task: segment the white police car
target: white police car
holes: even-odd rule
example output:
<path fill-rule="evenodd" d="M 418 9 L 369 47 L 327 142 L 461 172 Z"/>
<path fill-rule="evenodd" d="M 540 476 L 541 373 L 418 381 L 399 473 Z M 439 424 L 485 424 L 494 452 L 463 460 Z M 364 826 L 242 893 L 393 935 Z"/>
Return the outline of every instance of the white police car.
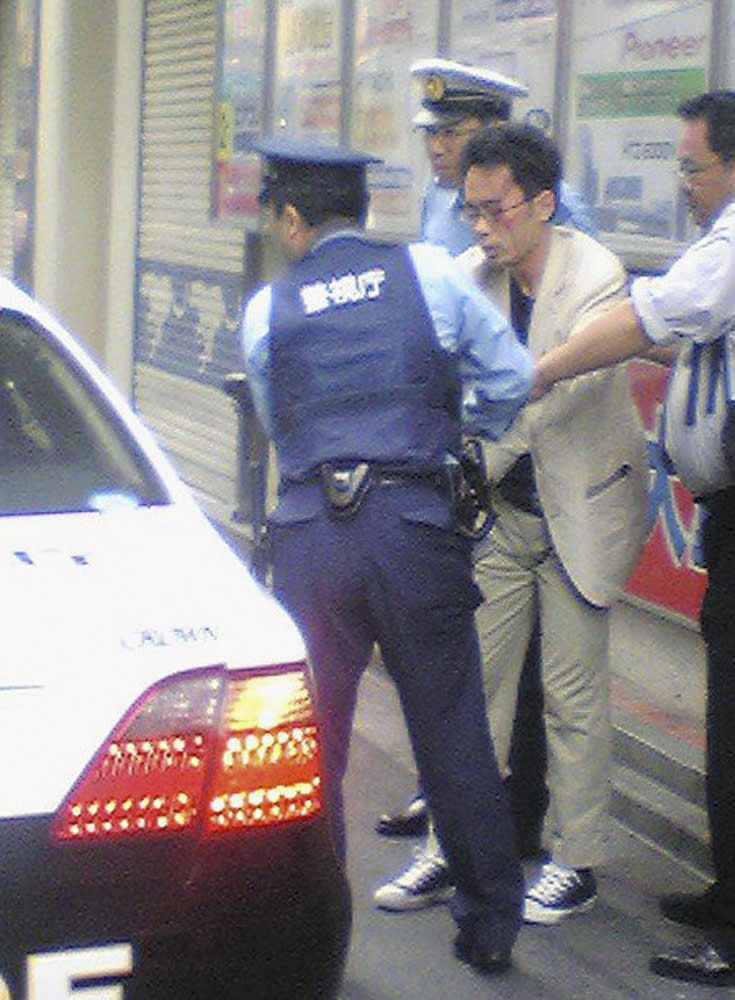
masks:
<path fill-rule="evenodd" d="M 347 884 L 329 839 L 320 780 L 320 747 L 302 638 L 285 612 L 253 579 L 203 515 L 147 433 L 104 376 L 53 318 L 13 285 L 0 278 L 0 911 L 0 995 L 20 1000 L 247 997 L 251 1000 L 336 997 L 346 953 L 350 914 Z"/>

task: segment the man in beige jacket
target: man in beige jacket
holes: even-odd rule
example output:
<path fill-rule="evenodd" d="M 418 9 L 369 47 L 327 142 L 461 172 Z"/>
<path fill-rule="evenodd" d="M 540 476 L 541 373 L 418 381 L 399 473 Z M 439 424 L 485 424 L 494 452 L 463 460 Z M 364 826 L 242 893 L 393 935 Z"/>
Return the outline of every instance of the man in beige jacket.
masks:
<path fill-rule="evenodd" d="M 527 893 L 524 916 L 528 922 L 550 924 L 589 908 L 596 899 L 594 868 L 603 861 L 608 798 L 610 757 L 608 636 L 609 609 L 639 558 L 645 522 L 647 471 L 645 439 L 630 396 L 627 372 L 620 366 L 570 380 L 524 410 L 500 442 L 485 449 L 489 476 L 494 485 L 497 522 L 477 554 L 476 577 L 486 599 L 478 614 L 491 728 L 501 769 L 506 765 L 518 679 L 538 604 L 542 635 L 542 666 L 551 796 L 551 859 Z M 536 358 L 565 340 L 624 295 L 624 271 L 618 259 L 599 243 L 578 231 L 550 225 L 562 166 L 554 142 L 530 126 L 508 126 L 479 135 L 466 151 L 465 212 L 479 243 L 466 254 L 464 262 L 508 315 Z"/>
<path fill-rule="evenodd" d="M 525 895 L 525 921 L 549 925 L 590 908 L 597 898 L 594 868 L 603 861 L 611 757 L 609 711 L 609 609 L 635 565 L 643 542 L 648 476 L 644 434 L 631 400 L 627 372 L 620 367 L 586 375 L 557 386 L 541 400 L 526 407 L 500 441 L 485 448 L 497 520 L 476 554 L 476 578 L 486 599 L 476 613 L 482 650 L 490 725 L 501 773 L 507 770 L 512 724 L 523 657 L 538 612 L 541 621 L 542 667 L 551 799 L 551 857 Z M 464 215 L 474 228 L 477 244 L 458 258 L 507 316 L 536 359 L 624 296 L 625 274 L 617 257 L 584 233 L 551 224 L 561 172 L 561 158 L 553 141 L 531 126 L 510 123 L 472 136 L 465 154 Z"/>

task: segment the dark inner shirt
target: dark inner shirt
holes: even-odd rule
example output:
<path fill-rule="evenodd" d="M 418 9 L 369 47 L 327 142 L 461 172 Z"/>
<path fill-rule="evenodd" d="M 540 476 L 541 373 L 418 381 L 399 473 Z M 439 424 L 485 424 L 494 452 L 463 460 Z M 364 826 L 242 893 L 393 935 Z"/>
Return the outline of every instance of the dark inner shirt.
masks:
<path fill-rule="evenodd" d="M 532 513 L 541 514 L 536 488 L 532 460 L 529 452 L 519 456 L 498 485 L 499 491 L 505 500 L 517 507 Z M 515 278 L 510 278 L 511 323 L 521 342 L 527 344 L 529 327 L 534 301 L 531 297 L 524 294 Z"/>

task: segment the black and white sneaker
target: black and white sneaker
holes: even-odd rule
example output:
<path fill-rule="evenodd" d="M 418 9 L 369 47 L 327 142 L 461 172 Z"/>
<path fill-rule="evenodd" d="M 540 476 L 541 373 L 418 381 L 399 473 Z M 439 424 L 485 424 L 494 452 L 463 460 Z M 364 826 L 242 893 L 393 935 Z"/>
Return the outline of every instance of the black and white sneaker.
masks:
<path fill-rule="evenodd" d="M 583 913 L 591 909 L 597 899 L 596 880 L 591 868 L 577 869 L 563 867 L 553 862 L 543 865 L 538 879 L 527 891 L 524 904 L 524 922 L 536 924 L 553 925 L 568 917 Z"/>
<path fill-rule="evenodd" d="M 417 849 L 414 862 L 405 870 L 377 889 L 374 894 L 374 902 L 379 908 L 397 912 L 417 910 L 448 901 L 455 891 L 447 864 L 441 854 Z"/>

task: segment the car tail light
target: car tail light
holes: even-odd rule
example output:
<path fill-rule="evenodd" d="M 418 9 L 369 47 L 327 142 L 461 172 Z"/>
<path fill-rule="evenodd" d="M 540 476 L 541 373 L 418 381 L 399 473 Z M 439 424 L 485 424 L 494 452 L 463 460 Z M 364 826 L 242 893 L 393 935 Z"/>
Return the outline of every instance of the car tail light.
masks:
<path fill-rule="evenodd" d="M 81 776 L 55 816 L 52 827 L 54 840 L 74 841 L 198 830 L 212 837 L 229 830 L 273 825 L 315 815 L 322 807 L 321 759 L 319 738 L 305 665 L 297 664 L 286 670 L 228 672 L 220 668 L 171 677 L 149 689 L 119 724 Z"/>

